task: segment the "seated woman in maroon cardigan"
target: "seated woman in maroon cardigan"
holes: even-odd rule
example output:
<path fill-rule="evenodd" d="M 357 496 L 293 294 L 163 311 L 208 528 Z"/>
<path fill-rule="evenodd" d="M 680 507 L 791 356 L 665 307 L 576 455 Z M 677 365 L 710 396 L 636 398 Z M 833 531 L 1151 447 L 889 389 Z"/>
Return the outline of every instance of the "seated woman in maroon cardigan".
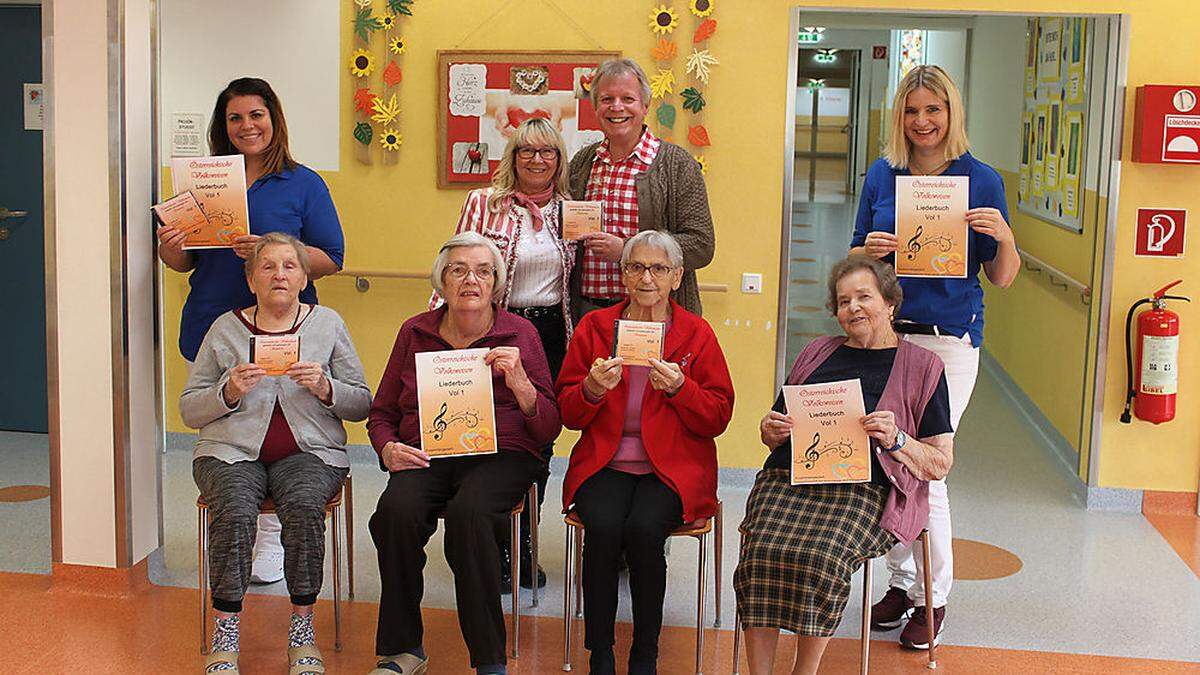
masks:
<path fill-rule="evenodd" d="M 411 317 L 401 327 L 369 414 L 368 430 L 372 444 L 390 476 L 369 526 L 377 550 L 382 583 L 376 645 L 380 660 L 372 675 L 418 674 L 427 671 L 420 607 L 423 591 L 424 548 L 436 528 L 438 515 L 445 513 L 445 554 L 454 576 L 460 628 L 477 673 L 505 673 L 505 625 L 500 603 L 499 553 L 496 534 L 514 506 L 546 468 L 542 450 L 562 429 L 544 352 L 537 331 L 528 320 L 499 308 L 496 303 L 505 286 L 506 267 L 496 246 L 477 232 L 463 232 L 452 237 L 442 248 L 433 266 L 432 283 L 446 305 Z M 485 361 L 491 365 L 498 452 L 494 454 L 432 459 L 422 450 L 415 365 L 416 353 L 467 348 L 489 348 Z"/>
<path fill-rule="evenodd" d="M 734 392 L 724 355 L 709 324 L 672 301 L 671 292 L 680 287 L 684 254 L 670 233 L 646 230 L 626 241 L 621 260 L 622 279 L 630 297 L 617 305 L 587 313 L 578 325 L 570 344 L 557 385 L 564 425 L 583 432 L 572 452 L 563 490 L 564 509 L 574 508 L 584 525 L 583 578 L 585 637 L 592 673 L 615 673 L 614 626 L 617 603 L 619 562 L 623 554 L 628 563 L 634 628 L 628 673 L 655 673 L 666 580 L 665 541 L 675 527 L 712 516 L 716 507 L 717 460 L 715 438 L 725 430 L 732 415 Z M 625 365 L 621 357 L 613 357 L 614 325 L 618 319 L 666 323 L 662 359 L 651 359 L 649 366 Z"/>

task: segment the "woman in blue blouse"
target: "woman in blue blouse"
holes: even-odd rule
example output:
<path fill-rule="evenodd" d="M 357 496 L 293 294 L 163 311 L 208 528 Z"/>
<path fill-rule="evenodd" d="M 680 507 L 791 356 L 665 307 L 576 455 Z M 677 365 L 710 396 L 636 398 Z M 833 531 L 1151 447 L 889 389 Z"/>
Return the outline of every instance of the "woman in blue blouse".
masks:
<path fill-rule="evenodd" d="M 895 178 L 904 175 L 948 175 L 969 177 L 969 208 L 966 217 L 970 229 L 966 278 L 900 278 L 905 300 L 897 316 L 895 330 L 909 340 L 938 354 L 943 359 L 949 389 L 952 427 L 957 429 L 974 387 L 984 324 L 983 292 L 978 277 L 981 268 L 991 284 L 1003 288 L 1010 285 L 1020 269 L 1020 259 L 1008 218 L 1004 184 L 997 171 L 970 155 L 961 96 L 955 84 L 939 66 L 917 66 L 900 81 L 893 104 L 892 127 L 884 155 L 869 168 L 860 201 L 850 252 L 882 258 L 893 257 L 899 245 L 895 233 Z M 930 482 L 930 535 L 935 634 L 940 633 L 953 574 L 949 504 L 944 480 Z M 888 593 L 873 608 L 873 628 L 886 630 L 898 627 L 914 606 L 924 604 L 924 589 L 918 584 L 923 575 L 914 563 L 911 548 L 897 546 L 886 557 L 891 576 Z M 929 647 L 925 612 L 915 612 L 901 633 L 900 644 L 921 650 Z"/>
<path fill-rule="evenodd" d="M 187 362 L 194 362 L 201 343 L 215 319 L 225 313 L 256 304 L 244 275 L 244 261 L 252 255 L 259 235 L 279 231 L 299 239 L 306 246 L 311 267 L 310 280 L 298 298 L 304 304 L 317 304 L 317 292 L 311 280 L 335 273 L 342 267 L 344 252 L 343 231 L 327 186 L 318 174 L 295 161 L 290 154 L 286 122 L 278 96 L 266 81 L 256 78 L 240 78 L 230 82 L 218 96 L 209 127 L 209 144 L 212 155 L 243 154 L 245 161 L 250 234 L 236 238 L 232 249 L 182 250 L 185 232 L 171 227 L 158 228 L 158 255 L 169 268 L 189 275 L 190 290 L 181 315 L 179 348 Z M 283 577 L 283 555 L 277 518 L 271 516 L 260 519 L 260 535 L 256 542 L 253 580 L 265 583 L 275 582 Z"/>

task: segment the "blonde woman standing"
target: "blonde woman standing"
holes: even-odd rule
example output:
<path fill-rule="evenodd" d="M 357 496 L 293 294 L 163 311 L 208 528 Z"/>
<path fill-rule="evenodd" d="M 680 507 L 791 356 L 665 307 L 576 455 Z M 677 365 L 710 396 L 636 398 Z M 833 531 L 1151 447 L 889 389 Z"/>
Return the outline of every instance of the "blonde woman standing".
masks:
<path fill-rule="evenodd" d="M 895 232 L 896 177 L 911 175 L 969 176 L 969 199 L 966 217 L 970 230 L 966 278 L 901 278 L 904 301 L 896 316 L 895 330 L 907 340 L 936 353 L 942 359 L 949 388 L 951 423 L 956 430 L 975 385 L 984 325 L 983 291 L 978 278 L 981 269 L 993 286 L 1009 287 L 1020 269 L 1020 259 L 1012 230 L 1009 226 L 1004 185 L 997 171 L 969 154 L 963 106 L 958 88 L 941 67 L 931 65 L 914 67 L 900 82 L 893 104 L 892 127 L 884 155 L 870 167 L 863 188 L 850 250 L 892 262 L 899 245 Z M 945 480 L 932 480 L 929 485 L 929 529 L 931 548 L 935 636 L 941 629 L 953 576 L 951 521 Z M 873 628 L 885 630 L 898 627 L 914 606 L 924 604 L 921 570 L 915 564 L 910 546 L 897 546 L 886 556 L 891 577 L 887 594 L 873 609 Z M 915 612 L 898 639 L 907 648 L 928 649 L 928 631 L 924 612 Z"/>

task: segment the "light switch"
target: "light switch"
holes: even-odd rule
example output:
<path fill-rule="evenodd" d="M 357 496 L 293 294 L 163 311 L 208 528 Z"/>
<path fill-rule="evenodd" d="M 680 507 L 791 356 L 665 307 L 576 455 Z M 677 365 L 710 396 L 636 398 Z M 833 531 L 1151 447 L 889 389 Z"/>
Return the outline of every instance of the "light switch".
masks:
<path fill-rule="evenodd" d="M 744 293 L 762 293 L 762 275 L 759 273 L 743 273 L 742 277 L 741 290 Z"/>

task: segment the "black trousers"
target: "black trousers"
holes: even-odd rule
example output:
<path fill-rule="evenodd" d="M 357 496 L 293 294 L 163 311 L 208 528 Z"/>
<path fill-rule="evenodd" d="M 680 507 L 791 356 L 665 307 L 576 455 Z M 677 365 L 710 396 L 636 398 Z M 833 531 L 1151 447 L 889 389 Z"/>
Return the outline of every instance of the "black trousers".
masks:
<path fill-rule="evenodd" d="M 456 602 L 461 632 L 468 648 L 472 667 L 506 663 L 505 647 L 506 633 L 500 599 L 498 534 L 507 527 L 510 511 L 545 467 L 543 461 L 528 452 L 501 450 L 498 454 L 475 457 L 433 459 L 430 468 L 393 472 L 370 520 L 370 531 L 377 550 L 381 581 L 381 593 L 375 651 L 381 655 L 395 655 L 423 645 L 423 627 L 420 608 L 424 587 L 423 572 L 427 559 L 425 547 L 437 526 L 437 515 L 445 513 L 444 552 L 454 576 Z"/>
<path fill-rule="evenodd" d="M 618 600 L 619 564 L 623 552 L 627 562 L 634 628 L 630 661 L 652 661 L 657 658 L 666 583 L 665 543 L 672 530 L 682 524 L 682 504 L 678 495 L 653 474 L 636 475 L 605 468 L 580 485 L 575 496 L 576 511 L 584 525 L 583 576 L 585 646 L 590 650 L 611 648 L 614 643 L 614 626 Z"/>

